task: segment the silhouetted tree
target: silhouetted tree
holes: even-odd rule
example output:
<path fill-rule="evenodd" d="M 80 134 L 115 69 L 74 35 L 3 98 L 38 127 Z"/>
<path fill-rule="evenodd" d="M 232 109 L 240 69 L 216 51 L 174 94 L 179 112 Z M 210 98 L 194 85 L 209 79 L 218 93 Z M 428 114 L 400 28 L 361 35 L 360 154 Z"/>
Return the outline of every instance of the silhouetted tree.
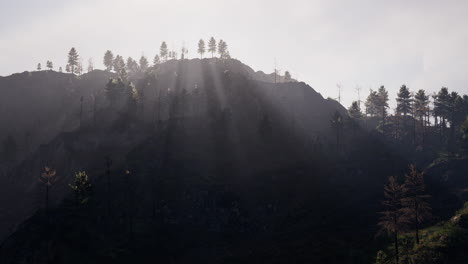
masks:
<path fill-rule="evenodd" d="M 77 68 L 76 66 L 76 71 L 77 75 L 81 75 L 83 72 L 83 65 L 81 59 L 78 63 Z"/>
<path fill-rule="evenodd" d="M 68 63 L 70 66 L 71 73 L 74 74 L 79 63 L 79 56 L 75 48 L 73 47 L 72 47 L 68 54 Z"/>
<path fill-rule="evenodd" d="M 123 57 L 119 55 L 117 55 L 114 60 L 114 66 L 113 66 L 115 71 L 122 80 L 126 80 L 127 79 L 127 75 L 126 66 Z"/>
<path fill-rule="evenodd" d="M 169 52 L 168 53 L 168 48 L 166 42 L 163 41 L 160 47 L 160 57 L 165 61 L 167 61 L 167 57 Z"/>
<path fill-rule="evenodd" d="M 81 171 L 79 172 L 75 172 L 75 175 L 74 184 L 69 184 L 70 188 L 72 189 L 75 194 L 76 200 L 78 205 L 81 206 L 85 204 L 89 201 L 90 194 L 92 187 L 91 182 L 90 184 L 89 178 L 85 171 Z"/>
<path fill-rule="evenodd" d="M 203 56 L 206 50 L 205 47 L 205 43 L 203 39 L 200 39 L 198 45 L 198 53 L 200 54 L 200 58 L 203 58 Z"/>
<path fill-rule="evenodd" d="M 49 201 L 49 190 L 58 180 L 57 176 L 56 175 L 56 170 L 54 170 L 46 166 L 44 169 L 44 171 L 39 178 L 40 181 L 45 184 L 46 188 L 46 196 L 45 201 L 46 213 L 48 219 Z"/>
<path fill-rule="evenodd" d="M 425 119 L 428 115 L 429 109 L 429 96 L 426 95 L 424 90 L 421 89 L 415 94 L 414 99 L 414 108 L 415 114 L 418 118 L 421 124 L 421 128 L 423 129 L 423 139 L 424 137 Z"/>
<path fill-rule="evenodd" d="M 366 115 L 368 115 L 372 117 L 378 115 L 377 102 L 379 100 L 377 92 L 371 89 L 370 92 L 369 96 L 367 98 L 365 103 L 366 111 Z"/>
<path fill-rule="evenodd" d="M 71 72 L 71 69 L 69 64 L 67 64 L 66 67 L 66 72 L 69 72 L 67 73 Z"/>
<path fill-rule="evenodd" d="M 181 49 L 181 60 L 184 60 L 188 54 L 188 50 L 185 46 L 184 44 Z"/>
<path fill-rule="evenodd" d="M 208 44 L 208 52 L 211 52 L 212 54 L 212 59 L 214 55 L 214 53 L 215 53 L 217 49 L 217 45 L 216 40 L 212 37 L 211 37 Z"/>
<path fill-rule="evenodd" d="M 47 61 L 46 63 L 46 67 L 50 70 L 54 69 L 53 68 L 53 63 L 51 61 Z"/>
<path fill-rule="evenodd" d="M 59 67 L 59 72 L 62 73 L 63 71 L 62 67 Z"/>
<path fill-rule="evenodd" d="M 160 64 L 161 60 L 160 61 L 160 56 L 159 55 L 155 55 L 154 59 L 153 60 L 153 66 L 155 66 L 159 64 Z"/>
<path fill-rule="evenodd" d="M 148 68 L 149 67 L 149 63 L 146 57 L 145 56 L 141 56 L 140 61 L 139 59 L 139 64 L 141 71 L 145 72 Z"/>
<path fill-rule="evenodd" d="M 41 63 L 38 63 L 37 67 L 37 71 L 41 71 Z"/>
<path fill-rule="evenodd" d="M 410 165 L 410 173 L 405 175 L 405 182 L 404 186 L 405 192 L 405 196 L 402 200 L 405 212 L 411 223 L 414 224 L 415 232 L 416 244 L 419 244 L 420 241 L 419 234 L 420 227 L 424 220 L 428 219 L 431 215 L 431 209 L 429 204 L 426 200 L 431 196 L 425 194 L 424 173 L 417 171 L 415 165 Z"/>
<path fill-rule="evenodd" d="M 138 73 L 140 69 L 140 66 L 138 64 L 133 58 L 129 57 L 127 60 L 126 66 L 128 74 L 131 76 L 132 76 Z"/>
<path fill-rule="evenodd" d="M 106 71 L 111 71 L 113 67 L 114 63 L 114 57 L 113 53 L 109 50 L 105 52 L 104 59 L 104 64 L 106 68 Z"/>
<path fill-rule="evenodd" d="M 376 106 L 379 112 L 379 114 L 382 120 L 382 131 L 385 132 L 385 120 L 387 116 L 387 110 L 389 106 L 388 103 L 389 98 L 388 96 L 388 92 L 384 86 L 382 84 L 378 90 L 378 96 L 376 104 Z"/>
<path fill-rule="evenodd" d="M 287 82 L 291 81 L 292 79 L 291 75 L 289 71 L 285 71 L 284 80 Z"/>
<path fill-rule="evenodd" d="M 383 203 L 386 209 L 385 211 L 381 213 L 382 215 L 378 224 L 382 229 L 382 231 L 385 231 L 392 235 L 393 235 L 395 255 L 395 263 L 398 264 L 399 262 L 399 252 L 398 235 L 406 226 L 408 222 L 408 218 L 403 209 L 402 204 L 402 199 L 404 196 L 404 187 L 398 183 L 394 176 L 390 176 L 388 183 L 384 188 L 385 201 L 384 199 Z"/>
<path fill-rule="evenodd" d="M 221 40 L 220 40 L 218 44 L 218 52 L 220 56 L 221 59 L 227 59 L 227 43 L 225 41 Z"/>
<path fill-rule="evenodd" d="M 363 115 L 359 105 L 357 101 L 353 101 L 350 107 L 348 108 L 348 112 L 351 118 L 358 120 L 362 118 Z"/>
<path fill-rule="evenodd" d="M 402 85 L 397 95 L 396 102 L 397 100 L 397 111 L 405 116 L 409 113 L 411 113 L 413 108 L 412 105 L 412 97 L 410 92 L 406 85 Z"/>

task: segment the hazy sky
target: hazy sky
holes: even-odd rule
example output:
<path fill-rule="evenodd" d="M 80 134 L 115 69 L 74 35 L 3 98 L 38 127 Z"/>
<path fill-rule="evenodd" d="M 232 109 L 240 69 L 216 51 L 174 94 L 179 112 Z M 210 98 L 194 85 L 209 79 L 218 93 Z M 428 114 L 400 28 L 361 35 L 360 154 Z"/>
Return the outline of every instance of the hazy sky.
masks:
<path fill-rule="evenodd" d="M 357 99 L 356 86 L 362 87 L 362 98 L 367 97 L 368 90 L 384 83 L 393 98 L 401 84 L 407 84 L 412 90 L 425 89 L 432 92 L 444 85 L 461 93 L 468 93 L 468 1 L 394 0 L 290 0 L 286 1 L 266 0 L 231 1 L 215 0 L 131 0 L 0 0 L 0 76 L 35 69 L 37 64 L 52 60 L 55 66 L 65 66 L 67 53 L 72 46 L 76 47 L 86 66 L 88 59 L 93 58 L 97 67 L 102 68 L 102 56 L 108 48 L 116 54 L 137 58 L 144 54 L 152 60 L 164 39 L 170 47 L 179 50 L 184 41 L 189 49 L 189 57 L 195 57 L 197 39 L 212 37 L 225 40 L 228 44 L 231 55 L 249 65 L 256 70 L 273 71 L 275 57 L 279 69 L 290 71 L 294 77 L 309 84 L 326 97 L 337 97 L 336 83 L 342 83 L 342 101 L 345 106 Z"/>

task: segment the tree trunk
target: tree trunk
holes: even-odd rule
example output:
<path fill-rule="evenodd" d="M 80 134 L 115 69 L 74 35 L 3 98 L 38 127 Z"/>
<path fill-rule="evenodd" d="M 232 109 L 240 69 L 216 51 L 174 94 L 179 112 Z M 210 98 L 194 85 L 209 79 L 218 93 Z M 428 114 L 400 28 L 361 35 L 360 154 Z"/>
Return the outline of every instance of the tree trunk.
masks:
<path fill-rule="evenodd" d="M 399 264 L 399 251 L 398 246 L 399 248 L 398 243 L 398 232 L 395 232 L 394 235 L 394 239 L 395 259 L 395 263 L 398 264 Z"/>

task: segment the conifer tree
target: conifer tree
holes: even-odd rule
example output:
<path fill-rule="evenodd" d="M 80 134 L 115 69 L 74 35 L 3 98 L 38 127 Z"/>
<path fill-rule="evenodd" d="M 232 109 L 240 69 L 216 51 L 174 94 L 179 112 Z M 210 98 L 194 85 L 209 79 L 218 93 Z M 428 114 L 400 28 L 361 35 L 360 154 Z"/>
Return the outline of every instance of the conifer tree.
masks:
<path fill-rule="evenodd" d="M 113 67 L 114 63 L 114 57 L 113 53 L 109 50 L 107 50 L 104 56 L 104 61 L 103 61 L 106 68 L 106 71 L 111 71 Z"/>
<path fill-rule="evenodd" d="M 393 236 L 394 243 L 395 259 L 395 263 L 399 264 L 399 249 L 398 236 L 400 232 L 404 230 L 408 222 L 408 219 L 403 209 L 402 204 L 402 199 L 404 196 L 404 187 L 398 183 L 394 176 L 390 176 L 388 183 L 384 188 L 384 192 L 385 200 L 382 202 L 386 209 L 386 211 L 382 212 L 382 215 L 378 224 L 383 229 L 381 230 L 386 232 Z"/>
<path fill-rule="evenodd" d="M 407 85 L 402 85 L 399 91 L 396 99 L 397 103 L 397 111 L 405 116 L 409 113 L 411 113 L 413 109 L 412 105 L 412 101 L 411 94 L 409 90 L 406 86 Z"/>
<path fill-rule="evenodd" d="M 88 65 L 87 70 L 88 73 L 93 71 L 94 69 L 94 63 L 92 58 L 91 57 L 88 61 Z"/>
<path fill-rule="evenodd" d="M 69 64 L 67 64 L 65 70 L 66 68 L 66 72 L 69 73 L 71 72 L 71 69 Z"/>
<path fill-rule="evenodd" d="M 62 67 L 59 67 L 59 72 L 62 73 L 63 71 Z"/>
<path fill-rule="evenodd" d="M 379 112 L 378 106 L 379 96 L 377 92 L 378 91 L 373 91 L 371 88 L 369 96 L 367 98 L 365 103 L 366 111 L 366 115 L 368 115 L 372 117 L 375 116 L 377 116 Z"/>
<path fill-rule="evenodd" d="M 54 69 L 53 68 L 53 63 L 51 61 L 47 61 L 46 63 L 46 67 L 50 70 Z"/>
<path fill-rule="evenodd" d="M 75 194 L 76 200 L 78 205 L 81 206 L 85 204 L 89 201 L 90 191 L 91 193 L 92 186 L 89 180 L 89 178 L 85 171 L 81 171 L 79 172 L 75 172 L 75 175 L 74 184 L 69 184 L 69 186 L 73 191 Z"/>
<path fill-rule="evenodd" d="M 388 92 L 384 86 L 382 84 L 378 90 L 378 95 L 376 103 L 376 107 L 379 114 L 382 120 L 381 122 L 382 124 L 382 130 L 385 134 L 385 122 L 387 115 L 387 110 L 389 106 L 388 103 L 389 98 L 388 96 Z"/>
<path fill-rule="evenodd" d="M 38 63 L 37 67 L 37 71 L 41 71 L 41 63 Z"/>
<path fill-rule="evenodd" d="M 149 65 L 149 63 L 146 57 L 145 56 L 141 56 L 140 60 L 139 61 L 140 70 L 144 72 L 148 69 Z"/>
<path fill-rule="evenodd" d="M 221 59 L 227 59 L 227 43 L 225 41 L 221 40 L 220 40 L 218 44 L 218 52 L 220 56 Z"/>
<path fill-rule="evenodd" d="M 198 45 L 198 53 L 200 54 L 200 58 L 203 58 L 203 56 L 206 50 L 205 47 L 205 43 L 203 39 L 200 39 Z"/>
<path fill-rule="evenodd" d="M 166 43 L 167 42 L 163 41 L 160 47 L 160 57 L 165 61 L 167 61 L 167 57 L 169 52 L 168 53 L 168 48 Z"/>
<path fill-rule="evenodd" d="M 72 47 L 68 54 L 68 63 L 70 66 L 71 73 L 74 74 L 79 63 L 79 56 L 75 48 L 73 47 Z"/>
<path fill-rule="evenodd" d="M 414 99 L 414 109 L 416 117 L 419 119 L 421 127 L 423 130 L 423 138 L 424 140 L 425 121 L 424 121 L 427 115 L 428 117 L 429 107 L 429 96 L 426 95 L 424 90 L 421 89 L 415 94 Z"/>
<path fill-rule="evenodd" d="M 405 196 L 402 200 L 405 212 L 410 222 L 414 225 L 415 231 L 416 244 L 420 243 L 419 231 L 422 223 L 426 220 L 431 217 L 431 209 L 429 204 L 427 201 L 430 196 L 425 193 L 424 174 L 423 172 L 417 172 L 415 165 L 410 165 L 410 173 L 405 175 L 405 185 L 404 183 Z"/>
<path fill-rule="evenodd" d="M 358 120 L 362 118 L 363 115 L 359 105 L 357 101 L 353 101 L 351 106 L 349 107 L 348 112 L 351 118 Z"/>
<path fill-rule="evenodd" d="M 215 53 L 217 49 L 217 45 L 216 40 L 212 37 L 211 37 L 208 44 L 208 52 L 211 52 L 212 56 L 213 59 L 214 53 Z"/>
<path fill-rule="evenodd" d="M 154 59 L 153 60 L 153 66 L 155 66 L 159 64 L 160 64 L 161 60 L 159 55 L 155 55 Z"/>

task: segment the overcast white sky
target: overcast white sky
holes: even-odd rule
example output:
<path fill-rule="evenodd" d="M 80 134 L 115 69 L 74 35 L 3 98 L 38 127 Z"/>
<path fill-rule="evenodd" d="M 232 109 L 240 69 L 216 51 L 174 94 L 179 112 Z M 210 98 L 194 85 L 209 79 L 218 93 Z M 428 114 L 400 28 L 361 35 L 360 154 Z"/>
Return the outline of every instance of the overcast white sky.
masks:
<path fill-rule="evenodd" d="M 231 55 L 247 64 L 256 70 L 273 71 L 275 58 L 280 69 L 290 71 L 294 77 L 307 83 L 326 97 L 337 97 L 337 82 L 343 85 L 342 102 L 346 107 L 357 98 L 355 86 L 362 87 L 362 98 L 366 97 L 369 89 L 384 84 L 393 98 L 401 84 L 407 84 L 412 90 L 425 89 L 432 92 L 446 86 L 461 93 L 468 93 L 468 1 L 460 0 L 414 0 L 410 1 L 394 0 L 290 0 L 286 1 L 270 0 L 237 0 L 233 1 L 215 0 L 131 0 L 0 0 L 0 75 L 4 76 L 12 73 L 35 69 L 37 64 L 52 60 L 57 68 L 66 64 L 66 54 L 72 46 L 76 47 L 86 65 L 88 58 L 93 58 L 97 67 L 102 68 L 102 56 L 108 48 L 116 54 L 137 58 L 144 54 L 152 60 L 163 40 L 178 51 L 184 41 L 189 49 L 189 57 L 195 57 L 196 45 L 200 38 L 207 39 L 212 36 L 227 41 Z"/>

